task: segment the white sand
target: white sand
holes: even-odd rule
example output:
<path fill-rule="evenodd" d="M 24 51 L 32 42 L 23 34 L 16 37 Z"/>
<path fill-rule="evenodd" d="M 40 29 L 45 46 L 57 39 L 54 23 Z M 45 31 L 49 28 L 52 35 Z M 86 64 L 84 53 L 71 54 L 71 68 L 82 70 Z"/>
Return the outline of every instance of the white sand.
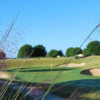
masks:
<path fill-rule="evenodd" d="M 10 79 L 11 77 L 11 75 L 5 72 L 1 71 L 0 74 L 0 79 Z"/>
<path fill-rule="evenodd" d="M 71 63 L 67 64 L 60 65 L 57 67 L 79 67 L 87 65 L 85 64 L 87 63 L 76 64 L 74 63 Z"/>
<path fill-rule="evenodd" d="M 91 69 L 89 70 L 93 76 L 100 76 L 100 69 L 98 68 L 94 69 Z"/>

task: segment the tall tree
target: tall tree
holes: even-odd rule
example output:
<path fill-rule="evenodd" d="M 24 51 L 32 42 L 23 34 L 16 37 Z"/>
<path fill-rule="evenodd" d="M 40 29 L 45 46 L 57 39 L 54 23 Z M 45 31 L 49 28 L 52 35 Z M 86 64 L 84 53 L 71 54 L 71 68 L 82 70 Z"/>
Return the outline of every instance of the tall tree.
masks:
<path fill-rule="evenodd" d="M 25 45 L 23 45 L 19 50 L 17 57 L 19 58 L 23 58 L 32 57 L 32 55 L 33 47 L 27 44 Z"/>
<path fill-rule="evenodd" d="M 45 57 L 47 53 L 45 47 L 42 45 L 36 45 L 35 47 L 34 45 L 33 51 L 34 49 L 32 57 Z"/>
<path fill-rule="evenodd" d="M 94 41 L 90 42 L 87 46 L 87 49 L 90 55 L 91 54 L 100 55 L 100 42 L 98 41 Z"/>

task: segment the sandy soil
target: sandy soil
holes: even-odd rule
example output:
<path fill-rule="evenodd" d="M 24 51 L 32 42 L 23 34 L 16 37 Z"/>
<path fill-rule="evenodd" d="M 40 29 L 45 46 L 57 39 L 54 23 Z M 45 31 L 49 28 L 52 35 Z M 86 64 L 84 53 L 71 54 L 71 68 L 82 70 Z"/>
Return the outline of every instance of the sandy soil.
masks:
<path fill-rule="evenodd" d="M 84 70 L 80 73 L 82 74 L 87 75 L 97 76 L 100 76 L 100 68 L 93 68 L 95 69 L 90 69 Z"/>
<path fill-rule="evenodd" d="M 93 76 L 100 76 L 100 69 L 98 68 L 94 69 L 89 70 Z"/>
<path fill-rule="evenodd" d="M 10 79 L 11 77 L 11 75 L 5 72 L 1 71 L 0 72 L 0 79 Z"/>
<path fill-rule="evenodd" d="M 57 67 L 79 67 L 87 65 L 85 64 L 87 63 L 76 64 L 74 63 L 71 63 L 67 64 L 60 65 Z"/>

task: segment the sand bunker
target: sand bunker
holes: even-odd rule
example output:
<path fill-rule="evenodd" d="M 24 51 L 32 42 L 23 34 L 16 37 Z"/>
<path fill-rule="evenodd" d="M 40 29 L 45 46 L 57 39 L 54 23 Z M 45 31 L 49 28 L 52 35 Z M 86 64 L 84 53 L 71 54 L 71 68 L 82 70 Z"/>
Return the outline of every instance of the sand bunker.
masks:
<path fill-rule="evenodd" d="M 60 65 L 57 67 L 79 67 L 87 65 L 85 64 L 87 63 L 76 64 L 74 63 L 71 63 L 67 64 Z"/>
<path fill-rule="evenodd" d="M 11 75 L 5 72 L 1 71 L 0 74 L 0 79 L 10 79 L 11 77 Z"/>
<path fill-rule="evenodd" d="M 92 69 L 88 69 L 81 72 L 81 74 L 88 75 L 96 76 L 100 76 L 100 68 L 96 68 Z"/>

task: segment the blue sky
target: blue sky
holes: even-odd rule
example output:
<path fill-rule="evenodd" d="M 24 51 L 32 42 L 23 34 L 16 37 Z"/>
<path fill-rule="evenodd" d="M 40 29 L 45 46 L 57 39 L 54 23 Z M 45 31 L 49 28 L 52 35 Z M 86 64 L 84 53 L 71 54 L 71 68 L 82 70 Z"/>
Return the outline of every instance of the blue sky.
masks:
<path fill-rule="evenodd" d="M 15 17 L 18 11 L 20 12 L 20 13 L 12 30 L 7 40 L 8 44 L 5 50 L 5 51 L 8 55 L 9 56 L 13 55 L 12 56 L 16 57 L 17 54 L 20 47 L 25 44 L 29 44 L 33 46 L 40 44 L 41 44 L 45 46 L 47 51 L 49 52 L 52 49 L 62 50 L 65 55 L 65 53 L 67 48 L 72 47 L 80 46 L 81 44 L 88 35 L 93 29 L 100 21 L 100 0 L 0 0 L 0 35 L 1 35 L 0 39 L 1 39 L 4 33 L 11 22 Z M 83 46 L 82 49 L 84 49 L 89 42 L 95 40 L 100 40 L 100 33 L 99 28 L 98 30 L 94 32 L 94 33 L 87 41 Z M 12 55 L 11 53 L 12 50 Z"/>

